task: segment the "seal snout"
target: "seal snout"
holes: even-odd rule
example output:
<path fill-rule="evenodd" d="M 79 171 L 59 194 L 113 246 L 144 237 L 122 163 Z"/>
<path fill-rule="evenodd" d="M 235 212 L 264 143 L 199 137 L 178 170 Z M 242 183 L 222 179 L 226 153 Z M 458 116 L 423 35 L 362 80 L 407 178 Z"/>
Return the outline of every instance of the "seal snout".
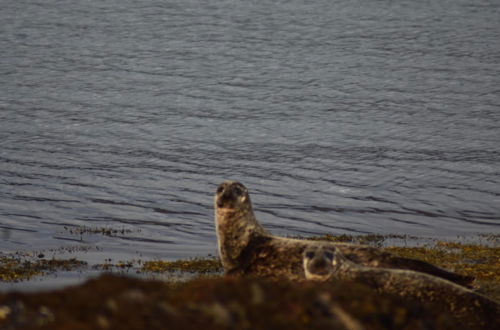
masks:
<path fill-rule="evenodd" d="M 325 275 L 329 273 L 329 266 L 325 259 L 321 258 L 314 258 L 310 263 L 309 267 L 310 272 L 314 274 L 321 275 Z"/>

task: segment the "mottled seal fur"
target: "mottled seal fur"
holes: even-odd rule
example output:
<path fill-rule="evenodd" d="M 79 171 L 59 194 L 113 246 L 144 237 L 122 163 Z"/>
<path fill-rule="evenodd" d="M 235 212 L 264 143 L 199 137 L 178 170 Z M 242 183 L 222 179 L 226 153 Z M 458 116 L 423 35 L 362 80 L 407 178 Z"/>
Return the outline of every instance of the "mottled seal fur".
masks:
<path fill-rule="evenodd" d="M 215 196 L 215 221 L 219 253 L 225 273 L 232 275 L 251 275 L 263 277 L 285 277 L 292 280 L 301 280 L 305 279 L 302 261 L 302 252 L 309 247 L 316 247 L 321 245 L 337 248 L 350 260 L 363 266 L 409 269 L 423 272 L 442 277 L 461 284 L 469 284 L 473 278 L 449 272 L 422 261 L 398 257 L 374 247 L 345 243 L 292 239 L 273 236 L 258 223 L 254 215 L 251 201 L 247 188 L 241 183 L 234 181 L 226 181 L 218 186 Z"/>
<path fill-rule="evenodd" d="M 307 248 L 303 254 L 303 266 L 306 279 L 319 281 L 336 280 L 360 283 L 371 287 L 377 291 L 397 295 L 427 304 L 435 304 L 448 311 L 452 315 L 472 328 L 490 329 L 500 329 L 500 305 L 484 296 L 473 291 L 444 279 L 419 272 L 408 270 L 367 267 L 352 262 L 343 255 L 339 248 L 318 246 Z"/>

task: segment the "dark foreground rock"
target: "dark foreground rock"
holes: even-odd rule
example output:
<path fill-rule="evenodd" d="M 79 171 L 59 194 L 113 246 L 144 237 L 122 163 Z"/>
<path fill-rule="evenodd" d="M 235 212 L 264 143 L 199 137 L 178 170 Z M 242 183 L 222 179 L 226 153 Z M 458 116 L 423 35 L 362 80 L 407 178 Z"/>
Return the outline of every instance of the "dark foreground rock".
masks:
<path fill-rule="evenodd" d="M 459 329 L 468 328 L 463 324 L 459 324 L 437 305 L 425 305 L 396 297 L 378 293 L 362 285 L 349 283 L 324 283 L 276 281 L 245 278 L 238 279 L 221 277 L 195 280 L 184 283 L 173 283 L 150 280 L 143 280 L 113 275 L 103 275 L 82 285 L 50 292 L 32 293 L 12 293 L 0 294 L 0 329 L 196 329 L 334 329 Z M 492 324 L 491 329 L 497 328 L 498 324 Z"/>

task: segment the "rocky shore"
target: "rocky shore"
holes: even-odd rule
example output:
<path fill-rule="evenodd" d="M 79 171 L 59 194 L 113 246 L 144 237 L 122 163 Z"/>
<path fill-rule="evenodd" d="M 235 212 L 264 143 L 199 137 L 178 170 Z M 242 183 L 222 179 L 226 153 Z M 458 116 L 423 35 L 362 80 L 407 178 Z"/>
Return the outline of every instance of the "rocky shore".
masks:
<path fill-rule="evenodd" d="M 92 268 L 102 274 L 82 284 L 49 291 L 25 293 L 10 290 L 0 294 L 0 329 L 248 329 L 268 329 L 273 328 L 304 329 L 454 329 L 465 328 L 437 304 L 423 304 L 393 295 L 377 293 L 364 285 L 346 282 L 328 283 L 293 282 L 285 280 L 266 280 L 255 278 L 232 278 L 222 276 L 219 260 L 211 258 L 171 261 L 134 261 L 100 265 L 88 265 L 75 259 L 55 260 L 40 258 L 31 261 L 18 257 L 0 254 L 0 278 L 2 282 L 26 280 L 38 276 L 46 276 L 52 272 L 63 272 L 76 269 L 84 270 Z M 475 276 L 477 291 L 497 301 L 500 297 L 500 247 L 495 243 L 487 245 L 450 242 L 435 242 L 424 246 L 402 247 L 380 246 L 392 253 L 425 260 L 454 271 Z M 342 240 L 381 245 L 385 238 L 375 237 L 325 236 L 320 239 Z M 173 273 L 178 274 L 187 274 L 183 281 L 173 280 L 156 280 L 151 278 Z M 498 329 L 499 323 L 487 325 L 492 329 Z M 124 276 L 125 270 L 135 276 Z M 474 323 L 468 327 L 474 329 Z"/>

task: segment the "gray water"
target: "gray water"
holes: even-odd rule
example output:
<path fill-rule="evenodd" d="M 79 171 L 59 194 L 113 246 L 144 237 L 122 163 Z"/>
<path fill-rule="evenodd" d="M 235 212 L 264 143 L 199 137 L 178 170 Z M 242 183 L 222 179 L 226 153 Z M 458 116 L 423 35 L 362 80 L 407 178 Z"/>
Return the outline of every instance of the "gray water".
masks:
<path fill-rule="evenodd" d="M 46 257 L 72 248 L 86 250 L 94 258 L 173 258 L 216 254 L 212 199 L 217 185 L 225 179 L 238 179 L 249 188 L 258 219 L 276 235 L 391 233 L 443 237 L 500 232 L 500 4 L 498 0 L 346 0 L 288 1 L 266 0 L 160 1 L 98 0 L 36 1 L 2 0 L 0 22 L 0 247 L 2 251 L 45 251 Z M 70 232 L 78 226 L 124 230 L 111 236 Z"/>

